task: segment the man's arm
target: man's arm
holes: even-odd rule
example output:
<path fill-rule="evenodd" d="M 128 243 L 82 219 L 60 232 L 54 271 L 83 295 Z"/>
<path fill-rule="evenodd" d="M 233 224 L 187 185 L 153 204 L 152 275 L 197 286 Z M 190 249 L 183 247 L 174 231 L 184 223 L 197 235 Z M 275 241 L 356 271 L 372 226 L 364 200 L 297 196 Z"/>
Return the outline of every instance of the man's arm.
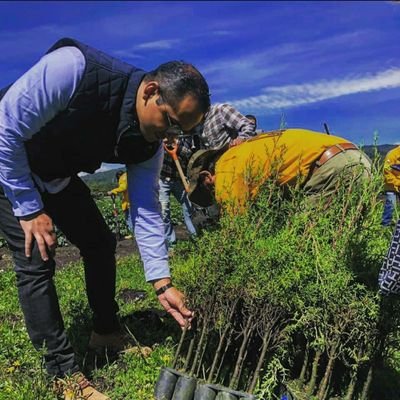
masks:
<path fill-rule="evenodd" d="M 128 190 L 131 201 L 130 206 L 130 213 L 135 230 L 135 236 L 144 266 L 146 281 L 152 283 L 156 291 L 165 286 L 171 284 L 171 277 L 169 268 L 167 247 L 165 241 L 164 224 L 161 217 L 160 207 L 158 197 L 158 181 L 163 159 L 163 149 L 161 145 L 155 156 L 149 160 L 139 164 L 132 164 L 127 166 L 128 176 Z M 182 327 L 191 321 L 193 313 L 185 307 L 184 300 L 184 295 L 174 287 L 170 287 L 158 295 L 158 299 L 167 312 L 171 314 Z"/>
<path fill-rule="evenodd" d="M 255 125 L 250 122 L 247 118 L 234 108 L 228 104 L 222 104 L 219 108 L 219 112 L 221 116 L 222 121 L 224 121 L 224 125 L 230 130 L 236 131 L 238 133 L 238 137 L 241 138 L 248 139 L 248 138 L 256 135 L 255 129 Z"/>
<path fill-rule="evenodd" d="M 0 181 L 8 198 L 12 204 L 14 215 L 21 219 L 21 225 L 25 233 L 26 241 L 26 255 L 29 256 L 33 237 L 37 240 L 43 260 L 47 260 L 46 244 L 50 247 L 54 246 L 54 235 L 51 218 L 42 213 L 43 205 L 40 195 L 33 182 L 25 150 L 24 144 L 60 111 L 66 108 L 83 74 L 85 63 L 83 54 L 76 48 L 66 47 L 57 50 L 45 56 L 11 86 L 0 102 Z"/>

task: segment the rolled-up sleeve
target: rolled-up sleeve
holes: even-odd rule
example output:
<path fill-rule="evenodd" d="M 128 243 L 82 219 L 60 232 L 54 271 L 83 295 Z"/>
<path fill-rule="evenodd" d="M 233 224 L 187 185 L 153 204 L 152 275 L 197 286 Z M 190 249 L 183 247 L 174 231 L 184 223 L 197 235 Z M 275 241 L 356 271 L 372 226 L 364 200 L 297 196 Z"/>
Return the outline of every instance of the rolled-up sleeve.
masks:
<path fill-rule="evenodd" d="M 149 160 L 139 164 L 133 164 L 127 165 L 128 179 L 128 189 L 130 201 L 130 212 L 135 233 L 136 240 L 144 266 L 145 275 L 146 281 L 150 281 L 170 277 L 170 271 L 168 261 L 168 253 L 165 241 L 164 224 L 162 220 L 158 194 L 159 190 L 159 186 L 158 182 L 163 160 L 163 151 L 161 145 L 156 154 Z"/>

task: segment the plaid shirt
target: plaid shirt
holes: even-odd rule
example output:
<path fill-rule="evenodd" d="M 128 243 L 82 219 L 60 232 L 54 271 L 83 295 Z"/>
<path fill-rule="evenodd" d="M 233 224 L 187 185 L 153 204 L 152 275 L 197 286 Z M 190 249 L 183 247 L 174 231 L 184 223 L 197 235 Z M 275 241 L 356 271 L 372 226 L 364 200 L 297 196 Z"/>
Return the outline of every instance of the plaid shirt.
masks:
<path fill-rule="evenodd" d="M 204 147 L 213 149 L 220 148 L 227 144 L 232 140 L 238 137 L 243 138 L 248 138 L 256 135 L 255 126 L 251 122 L 235 109 L 231 106 L 227 104 L 216 104 L 211 106 L 205 117 L 205 121 L 203 125 L 198 127 L 197 132 L 202 132 L 200 134 Z"/>
<path fill-rule="evenodd" d="M 178 150 L 177 154 L 184 174 L 186 174 L 187 165 L 191 156 L 195 151 L 199 150 L 199 145 L 193 135 L 191 138 L 180 138 L 178 141 Z M 174 161 L 170 155 L 164 149 L 164 159 L 162 169 L 160 175 L 162 179 L 168 178 L 172 180 L 181 180 L 176 166 Z"/>

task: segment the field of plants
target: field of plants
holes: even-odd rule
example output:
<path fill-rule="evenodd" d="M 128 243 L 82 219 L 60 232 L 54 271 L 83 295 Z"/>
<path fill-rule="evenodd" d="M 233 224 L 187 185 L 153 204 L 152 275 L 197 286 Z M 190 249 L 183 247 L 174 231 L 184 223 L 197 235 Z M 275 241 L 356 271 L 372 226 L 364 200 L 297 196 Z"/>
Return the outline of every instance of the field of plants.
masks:
<path fill-rule="evenodd" d="M 85 351 L 90 331 L 90 313 L 85 296 L 82 265 L 78 263 L 59 270 L 56 275 L 56 283 L 67 328 L 83 369 L 99 387 L 114 400 L 151 400 L 161 365 L 173 366 L 202 381 L 215 383 L 256 394 L 259 399 L 279 399 L 282 388 L 287 387 L 297 400 L 400 400 L 400 304 L 396 297 L 382 298 L 377 291 L 377 275 L 388 247 L 392 231 L 380 225 L 382 203 L 379 197 L 382 187 L 380 170 L 374 167 L 374 175 L 371 181 L 361 185 L 351 184 L 349 190 L 339 186 L 334 196 L 311 202 L 294 189 L 287 198 L 273 183 L 264 186 L 255 204 L 243 215 L 233 218 L 223 215 L 218 224 L 203 232 L 195 243 L 180 242 L 171 260 L 175 285 L 185 292 L 190 306 L 196 313 L 196 323 L 192 330 L 182 333 L 173 321 L 161 311 L 153 291 L 144 281 L 140 259 L 134 256 L 119 260 L 117 290 L 122 320 L 134 337 L 136 347 L 114 359 L 100 358 Z M 17 298 L 14 275 L 10 267 L 0 274 L 0 400 L 55 400 L 43 368 L 40 355 L 34 351 L 27 336 Z M 134 301 L 126 295 L 128 289 L 146 290 L 146 300 Z M 110 200 L 105 200 L 104 213 L 112 218 Z"/>

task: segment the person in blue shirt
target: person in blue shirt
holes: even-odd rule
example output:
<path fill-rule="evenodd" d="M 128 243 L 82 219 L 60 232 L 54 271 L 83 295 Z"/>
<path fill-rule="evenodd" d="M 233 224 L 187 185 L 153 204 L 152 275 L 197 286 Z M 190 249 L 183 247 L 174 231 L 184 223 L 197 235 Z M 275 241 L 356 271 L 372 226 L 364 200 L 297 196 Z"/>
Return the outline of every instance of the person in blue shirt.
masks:
<path fill-rule="evenodd" d="M 184 305 L 184 295 L 172 285 L 164 236 L 164 226 L 160 213 L 158 197 L 158 180 L 163 158 L 162 139 L 183 131 L 189 131 L 201 121 L 210 104 L 208 85 L 200 72 L 190 64 L 178 61 L 167 62 L 149 73 L 134 67 L 76 40 L 66 38 L 59 41 L 31 68 L 11 85 L 0 92 L 0 229 L 13 254 L 20 303 L 24 314 L 28 333 L 36 349 L 46 348 L 45 361 L 49 375 L 60 377 L 80 370 L 65 331 L 53 279 L 55 268 L 54 254 L 56 245 L 55 224 L 80 251 L 84 262 L 87 296 L 93 315 L 93 330 L 88 346 L 95 348 L 102 346 L 119 348 L 121 342 L 118 308 L 115 298 L 115 237 L 107 226 L 88 189 L 78 176 L 79 172 L 93 173 L 103 162 L 124 163 L 127 168 L 131 215 L 147 281 L 152 283 L 161 304 L 177 321 L 182 327 L 190 323 L 193 313 Z M 93 399 L 107 399 L 89 386 L 82 376 L 84 395 L 91 395 Z"/>

